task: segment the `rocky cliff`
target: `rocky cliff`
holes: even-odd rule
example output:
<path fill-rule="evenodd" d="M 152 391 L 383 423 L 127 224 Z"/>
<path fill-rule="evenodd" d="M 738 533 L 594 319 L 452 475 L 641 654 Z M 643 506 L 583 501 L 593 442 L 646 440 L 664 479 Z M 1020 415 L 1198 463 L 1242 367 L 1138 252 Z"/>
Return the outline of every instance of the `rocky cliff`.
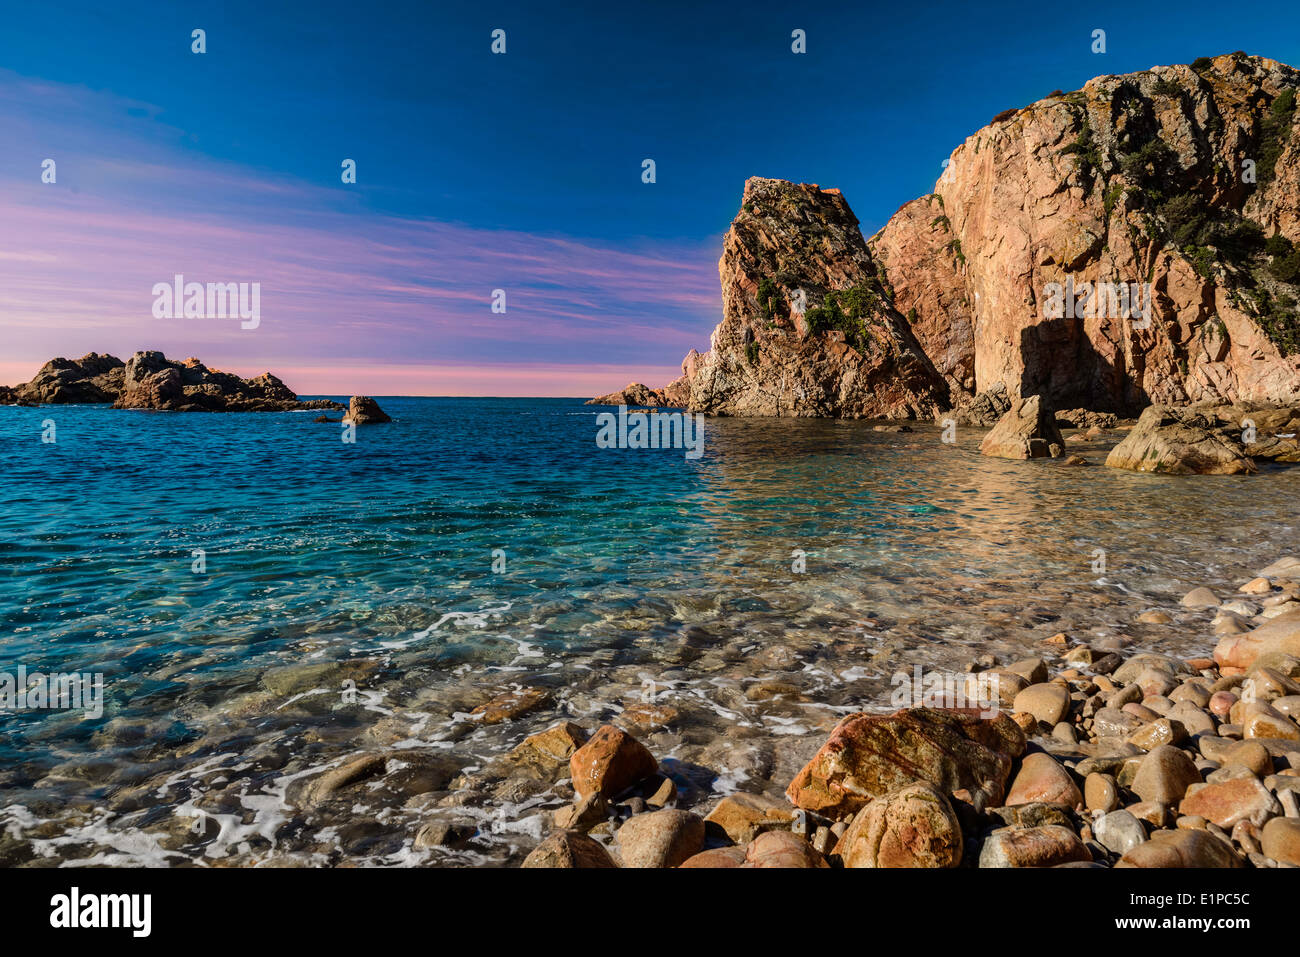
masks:
<path fill-rule="evenodd" d="M 719 263 L 724 309 L 707 354 L 690 353 L 683 365 L 691 410 L 717 414 L 923 417 L 956 408 L 960 419 L 992 424 L 983 406 L 1004 410 L 1010 399 L 1040 395 L 1046 408 L 1136 414 L 1151 404 L 1293 403 L 1300 399 L 1300 143 L 1296 102 L 1300 73 L 1274 60 L 1235 54 L 1128 75 L 1098 77 L 1074 93 L 1061 93 L 1000 115 L 954 151 L 932 194 L 907 204 L 867 243 L 839 191 L 767 179 L 750 179 Z"/>
<path fill-rule="evenodd" d="M 741 207 L 725 237 L 720 267 L 724 317 L 712 333 L 709 353 L 688 355 L 683 364 L 691 410 L 710 414 L 764 416 L 929 417 L 947 406 L 949 389 L 893 304 L 893 294 L 868 250 L 853 212 L 838 190 L 755 177 L 746 182 Z"/>
<path fill-rule="evenodd" d="M 1058 94 L 998 117 L 954 151 L 932 194 L 906 205 L 868 242 L 917 338 L 951 387 L 956 404 L 1001 382 L 1014 395 L 1041 394 L 1052 409 L 1083 407 L 1132 415 L 1151 404 L 1251 401 L 1286 402 L 1300 398 L 1300 252 L 1300 135 L 1295 134 L 1298 72 L 1276 61 L 1237 54 L 1129 75 L 1098 77 L 1076 93 Z M 1130 290 L 1129 307 L 1151 303 L 1148 316 L 1104 299 L 1097 283 Z"/>

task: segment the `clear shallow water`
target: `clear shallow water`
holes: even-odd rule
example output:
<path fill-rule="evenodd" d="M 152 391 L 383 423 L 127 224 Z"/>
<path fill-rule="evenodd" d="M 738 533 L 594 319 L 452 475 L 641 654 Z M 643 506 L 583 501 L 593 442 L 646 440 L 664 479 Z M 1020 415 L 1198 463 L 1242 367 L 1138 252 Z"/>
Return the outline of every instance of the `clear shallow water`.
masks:
<path fill-rule="evenodd" d="M 953 448 L 926 424 L 909 433 L 875 432 L 869 422 L 707 419 L 704 458 L 691 462 L 678 450 L 598 450 L 596 413 L 576 400 L 380 399 L 396 423 L 358 429 L 354 446 L 312 413 L 210 415 L 125 412 L 100 407 L 0 408 L 0 671 L 103 672 L 106 710 L 98 720 L 67 712 L 0 713 L 0 823 L 47 861 L 261 860 L 272 853 L 323 862 L 354 856 L 395 864 L 424 858 L 400 838 L 420 814 L 392 823 L 390 840 L 358 844 L 297 818 L 283 795 L 292 780 L 361 750 L 402 745 L 450 754 L 472 771 L 561 716 L 591 728 L 639 700 L 645 681 L 667 689 L 678 716 L 669 729 L 647 728 L 647 744 L 696 768 L 702 792 L 784 783 L 838 712 L 888 702 L 889 674 L 917 663 L 956 668 L 978 651 L 1018 657 L 1058 630 L 1194 654 L 1213 647 L 1205 615 L 1180 612 L 1172 627 L 1133 624 L 1142 609 L 1172 606 L 1192 585 L 1234 583 L 1296 546 L 1300 468 L 1247 477 L 1157 478 L 1101 468 L 1105 445 L 1080 447 L 1094 467 L 987 459 L 976 453 L 981 430 L 965 429 Z M 462 714 L 498 692 L 520 684 L 548 688 L 551 701 L 515 722 L 467 728 Z M 502 840 L 462 856 L 465 864 L 508 860 L 540 825 L 501 796 L 484 800 Z M 222 803 L 222 834 L 177 837 L 203 799 Z M 754 681 L 779 679 L 800 689 L 801 699 L 745 697 Z M 40 443 L 43 419 L 56 421 L 58 444 Z M 206 573 L 191 572 L 192 549 L 206 551 Z M 358 698 L 340 700 L 340 681 L 355 680 Z M 505 550 L 505 572 L 493 573 L 493 549 Z M 805 552 L 806 572 L 792 572 L 793 550 Z M 1097 548 L 1106 550 L 1106 572 L 1093 572 Z"/>

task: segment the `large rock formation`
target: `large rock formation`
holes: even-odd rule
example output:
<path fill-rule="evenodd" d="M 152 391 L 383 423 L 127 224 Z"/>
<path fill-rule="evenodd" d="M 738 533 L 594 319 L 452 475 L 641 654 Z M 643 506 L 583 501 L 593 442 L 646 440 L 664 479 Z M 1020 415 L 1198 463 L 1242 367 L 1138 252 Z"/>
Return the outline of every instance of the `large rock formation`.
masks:
<path fill-rule="evenodd" d="M 868 243 L 920 343 L 954 390 L 955 401 L 1003 382 L 1013 395 L 1041 394 L 1050 409 L 1079 407 L 1131 415 L 1152 403 L 1259 401 L 1286 402 L 1300 398 L 1300 287 L 1300 136 L 1295 132 L 1298 71 L 1270 59 L 1233 55 L 1129 75 L 1098 77 L 1076 93 L 1058 94 L 1000 116 L 954 151 L 932 194 L 905 205 Z M 1094 294 L 1090 309 L 1068 309 L 1064 292 L 1101 282 L 1151 285 L 1150 319 L 1127 319 Z"/>
<path fill-rule="evenodd" d="M 249 379 L 207 368 L 196 357 L 180 362 L 169 360 L 159 351 L 136 352 L 125 364 L 114 356 L 92 353 L 74 361 L 59 357 L 50 361 L 26 384 L 0 389 L 0 404 L 36 405 L 78 403 L 112 403 L 116 408 L 155 409 L 182 411 L 290 411 L 304 409 L 344 410 L 345 406 L 327 399 L 302 401 L 274 375 L 268 373 Z"/>
<path fill-rule="evenodd" d="M 1140 471 L 1176 474 L 1251 474 L 1257 470 L 1255 463 L 1245 455 L 1241 443 L 1234 443 L 1229 435 L 1220 434 L 1215 419 L 1203 413 L 1160 406 L 1152 406 L 1144 411 L 1136 426 L 1108 455 L 1106 466 Z"/>
<path fill-rule="evenodd" d="M 1251 474 L 1257 471 L 1257 460 L 1291 463 L 1300 462 L 1300 407 L 1259 407 L 1252 404 L 1177 408 L 1158 405 L 1146 409 L 1132 430 L 1108 455 L 1106 466 L 1146 472 L 1177 474 Z"/>
<path fill-rule="evenodd" d="M 91 353 L 77 360 L 55 358 L 46 363 L 29 382 L 12 388 L 5 387 L 4 395 L 0 395 L 0 404 L 21 404 L 30 405 L 100 403 L 112 402 L 123 389 L 124 363 L 114 356 Z"/>
<path fill-rule="evenodd" d="M 1004 399 L 1040 395 L 1047 410 L 1080 409 L 1134 416 L 1151 404 L 1295 402 L 1300 399 L 1300 138 L 1296 130 L 1299 72 L 1274 60 L 1235 54 L 1128 75 L 1097 77 L 1079 90 L 1004 112 L 954 151 L 932 194 L 905 205 L 864 245 L 853 214 L 838 191 L 765 179 L 747 181 L 742 208 L 727 234 L 720 266 L 725 311 L 706 355 L 691 354 L 683 364 L 695 411 L 731 415 L 926 416 L 955 408 L 958 420 L 991 426 Z"/>
<path fill-rule="evenodd" d="M 719 270 L 722 284 L 723 318 L 712 334 L 709 353 L 688 355 L 682 367 L 689 384 L 689 409 L 720 415 L 927 418 L 948 407 L 947 386 L 892 303 L 893 293 L 881 279 L 849 206 L 838 190 L 754 177 L 745 183 L 742 206 L 726 235 Z"/>

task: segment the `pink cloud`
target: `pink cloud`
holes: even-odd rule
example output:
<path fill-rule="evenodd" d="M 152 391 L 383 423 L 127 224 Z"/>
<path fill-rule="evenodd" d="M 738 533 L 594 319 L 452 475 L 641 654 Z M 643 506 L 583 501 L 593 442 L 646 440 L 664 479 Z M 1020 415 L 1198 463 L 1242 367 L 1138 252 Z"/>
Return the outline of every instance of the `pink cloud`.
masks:
<path fill-rule="evenodd" d="M 123 122 L 120 139 L 85 149 L 84 136 L 66 122 L 49 133 L 31 98 L 47 97 L 74 118 L 150 109 L 80 89 L 9 81 L 0 73 L 0 128 L 11 118 L 22 135 L 41 144 L 27 153 L 64 149 L 75 161 L 60 162 L 57 184 L 42 184 L 35 164 L 21 175 L 6 165 L 0 191 L 0 331 L 8 344 L 0 372 L 6 382 L 24 381 L 48 357 L 108 351 L 123 357 L 149 347 L 233 370 L 274 371 L 302 392 L 368 391 L 393 395 L 393 382 L 420 394 L 520 394 L 511 383 L 526 383 L 540 395 L 573 395 L 612 390 L 634 379 L 658 384 L 676 375 L 681 356 L 692 347 L 703 348 L 720 308 L 715 244 L 620 244 L 373 213 L 355 195 L 201 160 L 178 151 L 142 163 L 129 158 L 173 131 L 151 118 Z M 152 287 L 179 274 L 198 282 L 260 282 L 262 322 L 255 330 L 221 319 L 154 319 Z M 505 289 L 508 309 L 503 316 L 491 312 L 493 289 Z"/>

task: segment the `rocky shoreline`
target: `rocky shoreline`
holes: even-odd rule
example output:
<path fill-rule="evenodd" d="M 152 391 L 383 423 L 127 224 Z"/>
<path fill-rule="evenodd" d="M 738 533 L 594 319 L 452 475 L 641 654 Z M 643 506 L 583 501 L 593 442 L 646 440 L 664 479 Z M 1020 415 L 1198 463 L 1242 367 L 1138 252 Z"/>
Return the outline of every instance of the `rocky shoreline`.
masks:
<path fill-rule="evenodd" d="M 1102 651 L 1058 633 L 1042 656 L 1000 665 L 986 654 L 972 662 L 957 698 L 976 699 L 976 687 L 997 689 L 989 708 L 950 707 L 951 689 L 924 705 L 886 714 L 854 713 L 844 717 L 779 799 L 765 793 L 731 793 L 709 807 L 683 807 L 674 781 L 635 736 L 610 724 L 588 733 L 569 721 L 530 736 L 509 756 L 512 761 L 552 765 L 568 772 L 575 800 L 553 814 L 553 828 L 523 862 L 523 867 L 1136 867 L 1300 867 L 1300 560 L 1284 557 L 1241 586 L 1237 597 L 1222 601 L 1206 587 L 1184 596 L 1183 607 L 1214 609 L 1213 630 L 1221 638 L 1212 658 L 1181 659 L 1164 655 Z M 423 829 L 416 843 L 455 839 L 444 824 Z M 1147 615 L 1152 622 L 1173 620 L 1157 610 Z"/>
<path fill-rule="evenodd" d="M 37 406 L 69 404 L 111 404 L 114 408 L 190 412 L 277 412 L 314 410 L 346 412 L 342 420 L 317 419 L 365 424 L 391 421 L 370 396 L 352 396 L 348 405 L 326 399 L 302 400 L 277 377 L 269 372 L 250 379 L 209 368 L 194 356 L 182 361 L 169 360 L 158 351 L 139 351 L 125 362 L 109 354 L 90 353 L 74 361 L 61 357 L 46 362 L 31 381 L 15 386 L 0 386 L 0 405 Z"/>

